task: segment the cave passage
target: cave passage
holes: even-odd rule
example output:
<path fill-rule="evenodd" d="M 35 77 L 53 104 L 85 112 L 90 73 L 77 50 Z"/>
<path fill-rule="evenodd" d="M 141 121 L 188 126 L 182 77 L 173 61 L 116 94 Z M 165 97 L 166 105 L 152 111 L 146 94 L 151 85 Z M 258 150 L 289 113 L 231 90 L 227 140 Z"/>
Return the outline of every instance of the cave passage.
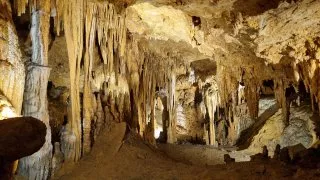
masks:
<path fill-rule="evenodd" d="M 261 179 L 319 179 L 320 157 L 320 10 L 320 1 L 304 0 L 193 0 L 19 0 L 0 0 L 0 179 L 25 179 L 36 180 L 59 179 Z"/>

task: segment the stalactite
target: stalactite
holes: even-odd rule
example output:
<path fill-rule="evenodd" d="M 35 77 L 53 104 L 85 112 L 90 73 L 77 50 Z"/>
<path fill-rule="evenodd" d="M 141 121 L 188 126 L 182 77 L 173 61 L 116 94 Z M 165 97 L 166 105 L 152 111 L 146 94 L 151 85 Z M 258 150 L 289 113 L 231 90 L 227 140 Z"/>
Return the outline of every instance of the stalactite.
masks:
<path fill-rule="evenodd" d="M 116 70 L 117 65 L 120 65 L 120 72 L 123 74 L 125 70 L 124 65 L 125 67 L 125 62 L 124 58 L 126 53 L 126 34 L 125 17 L 125 13 L 119 14 L 117 13 L 115 8 L 113 4 L 110 4 L 106 2 L 101 3 L 88 3 L 89 5 L 88 9 L 96 9 L 97 18 L 99 19 L 97 22 L 97 34 L 98 42 L 101 52 L 103 61 L 106 66 L 105 70 L 105 74 L 110 74 L 114 71 L 117 78 L 118 74 L 117 69 Z"/>
<path fill-rule="evenodd" d="M 26 8 L 29 2 L 29 0 L 14 0 L 14 8 L 16 11 L 18 16 L 20 16 L 26 12 Z"/>
<path fill-rule="evenodd" d="M 62 150 L 65 156 L 66 161 L 70 161 L 71 162 L 80 160 L 81 155 L 81 134 L 82 136 L 81 128 L 80 105 L 80 89 L 79 85 L 80 77 L 80 63 L 82 58 L 83 46 L 84 11 L 84 0 L 68 0 L 65 5 L 64 16 L 63 20 L 68 52 L 70 72 L 70 85 L 71 107 L 70 118 L 64 132 L 65 136 L 61 136 L 62 146 Z"/>
<path fill-rule="evenodd" d="M 241 68 L 237 69 L 235 74 L 239 74 L 241 76 L 235 77 L 224 65 L 219 65 L 217 71 L 217 75 L 216 79 L 217 83 L 217 89 L 219 97 L 219 101 L 218 105 L 223 109 L 224 115 L 228 125 L 227 144 L 231 145 L 235 144 L 239 136 L 240 123 L 239 121 L 241 117 L 237 117 L 237 107 L 245 102 L 246 92 L 249 88 L 243 83 L 243 71 Z"/>
<path fill-rule="evenodd" d="M 19 173 L 24 176 L 30 179 L 47 179 L 49 175 L 49 171 L 51 167 L 52 150 L 51 137 L 51 129 L 49 125 L 49 120 L 47 96 L 47 87 L 50 71 L 48 64 L 49 25 L 50 15 L 50 0 L 44 0 L 40 1 L 34 1 L 31 6 L 32 14 L 31 24 L 32 23 L 31 29 L 32 49 L 32 62 L 28 65 L 24 100 L 23 105 L 24 103 L 23 116 L 32 116 L 44 122 L 47 128 L 46 141 L 42 148 L 34 154 L 28 157 L 21 159 L 19 163 Z"/>
<path fill-rule="evenodd" d="M 145 78 L 143 85 L 143 91 L 146 93 L 143 93 L 142 99 L 143 111 L 143 115 L 144 121 L 143 122 L 145 127 L 143 133 L 144 139 L 148 142 L 155 145 L 154 130 L 155 132 L 155 124 L 154 109 L 155 103 L 154 99 L 155 95 L 155 89 L 156 85 L 155 76 L 152 72 L 153 66 L 154 68 L 153 64 L 151 64 L 145 68 L 144 73 L 144 80 Z M 151 63 L 150 60 L 149 63 Z"/>
<path fill-rule="evenodd" d="M 238 85 L 238 80 L 231 75 L 230 76 L 230 72 L 227 71 L 227 67 L 225 67 L 222 65 L 218 65 L 219 68 L 217 70 L 217 86 L 220 88 L 218 88 L 220 100 L 220 106 L 226 108 L 228 103 L 231 98 L 232 92 L 233 92 L 237 91 Z"/>
<path fill-rule="evenodd" d="M 68 0 L 52 0 L 52 3 L 56 4 L 55 5 L 55 9 L 56 13 L 54 17 L 54 24 L 58 37 L 60 34 L 60 33 L 63 29 L 63 18 L 65 7 L 66 1 Z"/>
<path fill-rule="evenodd" d="M 320 112 L 320 88 L 319 90 L 320 82 L 320 74 L 319 76 L 320 70 L 320 63 L 318 59 L 312 59 L 312 60 L 301 62 L 297 65 L 298 67 L 298 72 L 296 73 L 299 73 L 300 77 L 303 82 L 306 89 L 310 94 L 311 104 L 312 109 L 314 112 L 318 110 L 319 114 Z M 318 107 L 318 109 L 316 109 L 316 108 L 316 103 Z M 320 48 L 320 47 L 318 48 L 319 50 Z"/>

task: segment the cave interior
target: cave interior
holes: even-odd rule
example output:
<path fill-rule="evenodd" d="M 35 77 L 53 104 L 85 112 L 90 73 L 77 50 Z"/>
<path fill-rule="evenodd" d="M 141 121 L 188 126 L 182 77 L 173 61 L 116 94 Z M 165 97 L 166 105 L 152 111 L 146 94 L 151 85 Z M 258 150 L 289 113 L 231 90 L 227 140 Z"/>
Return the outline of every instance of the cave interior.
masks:
<path fill-rule="evenodd" d="M 233 179 L 319 179 L 320 173 L 320 0 L 0 0 L 0 179 L 36 180 L 61 179 Z"/>

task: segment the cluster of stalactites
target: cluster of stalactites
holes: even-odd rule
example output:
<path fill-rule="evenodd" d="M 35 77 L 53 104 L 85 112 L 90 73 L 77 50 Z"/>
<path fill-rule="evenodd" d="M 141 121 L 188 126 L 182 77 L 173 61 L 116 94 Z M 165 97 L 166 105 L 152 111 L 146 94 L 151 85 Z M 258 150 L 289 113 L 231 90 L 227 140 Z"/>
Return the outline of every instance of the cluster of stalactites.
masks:
<path fill-rule="evenodd" d="M 83 3 L 84 8 L 83 21 L 83 25 L 85 38 L 84 47 L 85 51 L 84 64 L 83 68 L 84 72 L 83 101 L 83 130 L 82 134 L 83 140 L 82 152 L 85 153 L 89 152 L 92 144 L 90 136 L 94 116 L 93 115 L 95 110 L 92 105 L 92 101 L 96 98 L 92 98 L 93 91 L 92 86 L 92 73 L 95 56 L 94 51 L 97 42 L 101 53 L 101 57 L 103 61 L 103 72 L 104 78 L 101 82 L 105 82 L 103 88 L 105 95 L 110 98 L 111 109 L 110 110 L 115 118 L 122 119 L 114 109 L 114 105 L 113 100 L 117 99 L 121 99 L 129 93 L 128 83 L 125 78 L 126 70 L 126 36 L 125 13 L 121 14 L 121 15 L 116 12 L 114 5 L 106 2 L 88 2 L 87 4 Z M 123 102 L 121 101 L 117 105 L 122 114 L 122 110 Z"/>
<path fill-rule="evenodd" d="M 210 127 L 214 131 L 214 122 L 219 121 L 214 119 L 216 110 L 218 107 L 222 110 L 217 113 L 217 117 L 222 118 L 218 120 L 228 121 L 228 143 L 234 144 L 239 136 L 240 120 L 244 118 L 242 116 L 250 115 L 251 119 L 258 119 L 259 105 L 260 91 L 261 81 L 255 78 L 244 78 L 244 74 L 251 74 L 240 68 L 231 70 L 226 67 L 222 65 L 218 67 L 218 72 L 216 77 L 216 94 L 210 93 L 205 93 L 203 96 L 211 101 L 206 100 L 206 105 L 208 112 L 209 118 L 213 123 L 209 123 L 208 140 L 206 137 L 204 138 L 209 144 L 216 143 L 210 140 Z M 215 136 L 211 133 L 211 137 Z M 236 73 L 240 76 L 235 76 Z M 243 108 L 243 111 L 239 110 Z M 223 114 L 223 117 L 220 116 Z"/>
<path fill-rule="evenodd" d="M 104 78 L 99 77 L 99 81 L 104 82 L 108 82 L 109 92 L 113 94 L 114 92 L 117 97 L 121 93 L 129 93 L 128 84 L 125 78 L 126 74 L 127 64 L 126 48 L 127 50 L 126 41 L 127 33 L 125 23 L 125 10 L 120 14 L 116 12 L 114 5 L 106 2 L 101 3 L 95 2 L 89 2 L 86 7 L 85 20 L 84 27 L 85 25 L 85 44 L 86 48 L 85 64 L 84 71 L 87 72 L 85 76 L 85 80 L 91 81 L 91 77 L 89 72 L 91 72 L 93 67 L 94 58 L 94 51 L 93 53 L 97 41 L 98 43 L 98 47 L 100 50 L 103 63 L 102 73 L 98 72 L 97 74 L 103 74 Z M 115 89 L 119 87 L 123 88 L 120 91 Z"/>
<path fill-rule="evenodd" d="M 26 13 L 26 8 L 29 2 L 29 0 L 14 0 L 14 8 L 18 16 L 20 16 L 25 13 Z"/>
<path fill-rule="evenodd" d="M 137 115 L 133 115 L 134 122 L 132 127 L 138 129 L 140 134 L 149 142 L 154 142 L 155 116 L 154 118 L 155 108 L 155 103 L 156 87 L 163 90 L 162 98 L 165 99 L 165 111 L 169 113 L 164 129 L 166 129 L 165 134 L 169 143 L 173 143 L 176 142 L 176 123 L 175 118 L 176 110 L 176 74 L 175 70 L 176 57 L 161 57 L 146 50 L 142 43 L 139 44 L 139 39 L 133 36 L 132 35 L 127 43 L 127 48 L 126 61 L 128 70 L 128 74 L 127 78 L 132 98 L 132 102 L 135 109 L 132 113 L 137 112 Z"/>
<path fill-rule="evenodd" d="M 19 16 L 26 13 L 27 12 L 27 8 L 28 6 L 31 10 L 30 12 L 32 12 L 32 10 L 36 10 L 40 10 L 43 5 L 46 3 L 42 0 L 14 0 L 13 2 L 13 6 L 16 14 Z M 57 10 L 55 5 L 57 4 L 60 5 L 60 4 L 63 5 L 64 0 L 51 0 L 51 13 L 41 11 L 43 12 L 41 13 L 49 13 L 45 15 L 50 15 L 55 17 L 56 11 Z M 60 11 L 64 9 L 63 8 L 59 8 Z"/>
<path fill-rule="evenodd" d="M 51 16 L 54 17 L 54 26 L 56 30 L 57 35 L 59 36 L 61 31 L 63 30 L 63 17 L 66 4 L 65 1 L 67 0 L 52 0 L 51 3 Z"/>
<path fill-rule="evenodd" d="M 86 25 L 96 26 L 91 28 L 90 33 L 93 37 L 96 31 L 98 43 L 100 48 L 103 61 L 106 66 L 106 72 L 115 72 L 116 76 L 119 73 L 124 74 L 126 69 L 125 65 L 126 42 L 127 34 L 125 22 L 125 12 L 118 14 L 113 4 L 105 3 L 88 3 L 86 17 Z"/>
<path fill-rule="evenodd" d="M 306 41 L 304 49 L 306 50 L 302 51 L 296 52 L 296 54 L 302 53 L 307 56 L 307 60 L 301 61 L 298 55 L 292 56 L 295 60 L 292 65 L 293 76 L 290 80 L 276 79 L 274 83 L 275 85 L 275 96 L 280 106 L 282 107 L 283 115 L 286 124 L 290 123 L 289 122 L 290 116 L 290 106 L 292 101 L 296 101 L 300 105 L 300 98 L 305 96 L 300 92 L 299 85 L 302 82 L 306 91 L 306 92 L 310 94 L 311 105 L 313 112 L 320 112 L 320 61 L 320 44 L 319 46 L 320 39 L 316 38 L 312 39 L 311 38 Z M 294 90 L 292 89 L 293 87 L 295 92 L 289 92 Z M 289 89 L 291 85 L 291 90 Z"/>
<path fill-rule="evenodd" d="M 297 75 L 297 80 L 302 80 L 305 86 L 305 88 L 310 94 L 311 103 L 313 112 L 314 111 L 316 111 L 316 105 L 315 107 L 316 103 L 319 109 L 318 111 L 320 112 L 320 59 L 320 38 L 318 37 L 313 39 L 309 39 L 306 43 L 306 52 L 304 52 L 308 55 L 309 59 L 308 61 L 304 61 L 297 63 L 294 70 Z"/>
<path fill-rule="evenodd" d="M 54 18 L 54 26 L 56 30 L 58 37 L 64 28 L 63 27 L 64 18 L 64 14 L 69 2 L 66 0 L 51 0 L 51 9 L 50 14 L 46 14 Z M 27 12 L 27 7 L 34 9 L 35 8 L 37 9 L 39 3 L 40 5 L 41 1 L 42 0 L 14 0 L 14 7 L 15 13 L 19 16 Z"/>

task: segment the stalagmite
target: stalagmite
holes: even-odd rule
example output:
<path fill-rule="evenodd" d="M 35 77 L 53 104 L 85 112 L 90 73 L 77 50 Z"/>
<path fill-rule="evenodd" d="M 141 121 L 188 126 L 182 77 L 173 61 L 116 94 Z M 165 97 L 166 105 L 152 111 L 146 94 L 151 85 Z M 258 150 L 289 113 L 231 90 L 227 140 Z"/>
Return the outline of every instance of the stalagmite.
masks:
<path fill-rule="evenodd" d="M 116 136 L 117 144 L 123 145 L 115 148 L 117 153 L 127 153 L 128 146 L 142 140 L 135 148 L 145 144 L 157 146 L 156 139 L 164 143 L 171 143 L 170 147 L 186 143 L 206 144 L 205 148 L 219 152 L 224 147 L 245 146 L 249 149 L 240 153 L 247 156 L 260 146 L 267 144 L 273 146 L 280 141 L 290 141 L 291 136 L 309 144 L 317 141 L 317 123 L 313 123 L 300 109 L 312 107 L 313 113 L 320 109 L 320 41 L 319 35 L 320 19 L 319 2 L 314 0 L 278 1 L 258 3 L 253 0 L 249 2 L 238 0 L 212 0 L 208 1 L 166 0 L 146 1 L 122 0 L 0 0 L 0 119 L 19 116 L 23 106 L 23 115 L 33 116 L 43 121 L 47 128 L 46 142 L 39 152 L 20 161 L 19 174 L 29 179 L 47 179 L 53 177 L 62 166 L 69 167 L 91 152 L 90 156 L 96 157 L 97 167 L 101 165 L 108 153 L 105 149 L 99 153 L 103 144 L 93 148 L 96 142 L 103 142 L 97 137 L 105 127 L 109 130 L 104 132 L 103 141 L 121 132 L 114 132 L 119 124 L 126 124 L 128 136 Z M 51 82 L 71 91 L 58 98 L 61 90 L 47 85 L 49 74 Z M 139 161 L 148 163 L 151 159 L 137 153 Z M 103 167 L 91 173 L 98 176 L 110 167 Z M 298 109 L 293 102 L 298 95 L 301 99 L 301 105 Z M 48 115 L 47 88 L 50 89 L 49 95 L 50 121 Z M 50 56 L 53 60 L 48 63 L 48 45 L 51 40 Z M 27 20 L 29 16 L 15 17 L 30 12 L 31 23 Z M 121 162 L 108 164 L 113 170 L 113 166 L 121 166 Z M 87 172 L 73 171 L 77 175 L 81 176 Z M 277 101 L 282 106 L 282 111 L 278 111 Z M 284 123 L 278 120 L 282 112 Z M 298 129 L 303 135 L 292 133 Z M 30 26 L 32 31 L 28 37 L 27 31 Z M 124 156 L 114 156 L 117 161 Z M 230 151 L 230 157 L 238 154 Z M 24 49 L 20 52 L 19 41 Z M 32 49 L 30 49 L 30 36 L 32 41 Z M 52 126 L 52 136 L 50 130 L 49 121 Z M 116 173 L 109 173 L 111 179 Z M 81 178 L 95 179 L 95 176 Z M 17 24 L 18 34 L 13 25 Z M 217 158 L 221 153 L 214 153 Z"/>
<path fill-rule="evenodd" d="M 27 68 L 27 74 L 25 92 L 23 106 L 24 104 L 23 115 L 26 116 L 31 116 L 41 120 L 47 126 L 46 142 L 40 150 L 31 156 L 21 159 L 19 163 L 19 173 L 24 176 L 30 179 L 46 179 L 48 178 L 51 166 L 52 149 L 51 138 L 51 129 L 49 125 L 49 120 L 47 96 L 47 87 L 50 71 L 48 64 L 49 25 L 50 15 L 50 0 L 45 0 L 41 1 L 35 1 L 31 5 L 32 14 L 31 21 L 32 25 L 31 28 L 32 52 L 32 60 Z"/>
<path fill-rule="evenodd" d="M 100 92 L 97 96 L 97 102 L 96 100 L 97 104 L 96 115 L 97 119 L 95 127 L 95 138 L 93 139 L 97 139 L 96 138 L 100 133 L 100 132 L 104 126 L 105 122 L 105 117 L 104 112 L 102 106 L 101 98 L 100 96 Z"/>
<path fill-rule="evenodd" d="M 55 142 L 54 145 L 54 154 L 52 160 L 52 166 L 51 177 L 54 177 L 58 172 L 61 168 L 64 160 L 63 155 L 60 148 L 60 144 L 59 142 Z"/>

